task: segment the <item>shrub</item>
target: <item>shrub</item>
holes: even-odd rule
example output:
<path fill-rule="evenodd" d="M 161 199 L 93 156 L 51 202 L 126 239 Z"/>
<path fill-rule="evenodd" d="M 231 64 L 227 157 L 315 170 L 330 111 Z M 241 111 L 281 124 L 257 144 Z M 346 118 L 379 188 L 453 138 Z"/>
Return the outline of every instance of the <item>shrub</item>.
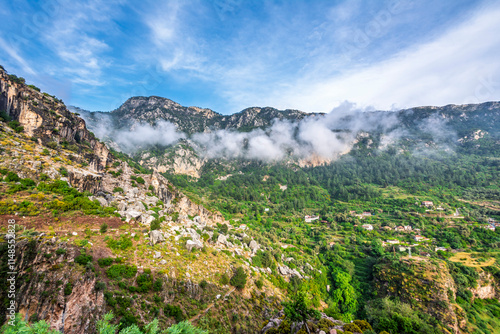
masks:
<path fill-rule="evenodd" d="M 139 184 L 145 184 L 145 180 L 141 177 L 137 177 L 137 179 L 135 181 Z"/>
<path fill-rule="evenodd" d="M 256 282 L 255 280 L 255 284 L 259 290 L 260 289 L 263 287 L 263 282 L 262 278 L 259 278 Z"/>
<path fill-rule="evenodd" d="M 118 264 L 116 264 L 111 266 L 111 267 L 107 269 L 106 273 L 109 278 L 116 279 L 127 278 L 131 278 L 135 276 L 137 272 L 137 267 L 132 265 Z"/>
<path fill-rule="evenodd" d="M 67 250 L 62 248 L 58 248 L 56 251 L 57 256 L 58 255 L 62 255 L 67 253 Z"/>
<path fill-rule="evenodd" d="M 118 192 L 123 193 L 124 191 L 124 189 L 120 187 L 115 187 L 113 190 L 113 192 L 116 192 L 114 193 Z"/>
<path fill-rule="evenodd" d="M 60 174 L 64 177 L 67 177 L 68 175 L 68 170 L 66 168 L 62 167 L 60 167 L 59 170 Z"/>
<path fill-rule="evenodd" d="M 345 324 L 343 328 L 344 328 L 344 331 L 348 331 L 353 332 L 362 333 L 362 331 L 357 325 L 353 323 L 348 323 L 350 324 Z"/>
<path fill-rule="evenodd" d="M 109 258 L 104 258 L 98 259 L 98 265 L 102 267 L 110 266 L 113 262 L 114 261 L 113 258 L 107 257 Z"/>
<path fill-rule="evenodd" d="M 65 286 L 64 290 L 64 294 L 67 296 L 71 295 L 73 286 L 72 286 L 71 282 L 68 282 Z"/>
<path fill-rule="evenodd" d="M 203 290 L 208 286 L 208 282 L 206 280 L 202 280 L 199 285 L 202 290 L 203 288 Z"/>
<path fill-rule="evenodd" d="M 185 317 L 180 307 L 175 305 L 166 304 L 164 308 L 164 312 L 167 317 L 172 317 L 178 322 L 179 322 L 185 319 Z"/>
<path fill-rule="evenodd" d="M 150 228 L 152 230 L 159 230 L 161 228 L 161 224 L 159 220 L 157 219 L 156 219 L 151 223 Z"/>
<path fill-rule="evenodd" d="M 179 323 L 174 325 L 167 329 L 165 333 L 168 334 L 208 334 L 208 331 L 203 330 L 198 328 L 194 326 L 188 321 L 183 321 Z"/>
<path fill-rule="evenodd" d="M 239 289 L 243 289 L 245 287 L 247 279 L 247 275 L 242 267 L 237 267 L 233 275 L 230 280 L 231 285 Z"/>
<path fill-rule="evenodd" d="M 8 124 L 9 127 L 13 129 L 16 133 L 19 133 L 23 131 L 24 129 L 18 121 L 10 121 Z"/>
<path fill-rule="evenodd" d="M 142 274 L 138 276 L 136 280 L 138 285 L 138 292 L 146 293 L 147 292 L 150 290 L 153 284 L 152 278 L 151 275 L 145 272 L 145 273 Z"/>
<path fill-rule="evenodd" d="M 107 244 L 111 249 L 120 250 L 125 250 L 131 247 L 132 247 L 132 243 L 131 239 L 124 235 L 122 235 L 119 240 L 112 239 L 108 240 Z"/>
<path fill-rule="evenodd" d="M 162 279 L 157 279 L 153 284 L 153 291 L 157 292 L 161 292 L 162 291 L 163 281 Z"/>
<path fill-rule="evenodd" d="M 74 262 L 85 266 L 88 263 L 92 261 L 92 256 L 90 255 L 85 254 L 87 253 L 82 253 L 75 258 Z"/>
<path fill-rule="evenodd" d="M 102 223 L 104 224 L 101 224 L 100 229 L 100 233 L 106 233 L 108 228 L 108 225 L 106 223 Z"/>
<path fill-rule="evenodd" d="M 106 283 L 102 282 L 96 282 L 95 287 L 94 286 L 95 291 L 102 291 L 106 290 Z"/>
<path fill-rule="evenodd" d="M 45 145 L 48 147 L 52 149 L 56 149 L 57 147 L 57 143 L 54 141 L 50 141 L 52 142 L 49 142 Z"/>
<path fill-rule="evenodd" d="M 353 323 L 359 327 L 363 332 L 367 330 L 372 330 L 372 326 L 365 320 L 354 320 Z"/>
<path fill-rule="evenodd" d="M 228 276 L 225 272 L 221 277 L 219 282 L 220 282 L 221 285 L 227 285 L 229 282 L 230 281 Z"/>
<path fill-rule="evenodd" d="M 19 176 L 15 173 L 10 171 L 7 174 L 7 175 L 4 180 L 7 182 L 19 182 L 20 180 Z"/>

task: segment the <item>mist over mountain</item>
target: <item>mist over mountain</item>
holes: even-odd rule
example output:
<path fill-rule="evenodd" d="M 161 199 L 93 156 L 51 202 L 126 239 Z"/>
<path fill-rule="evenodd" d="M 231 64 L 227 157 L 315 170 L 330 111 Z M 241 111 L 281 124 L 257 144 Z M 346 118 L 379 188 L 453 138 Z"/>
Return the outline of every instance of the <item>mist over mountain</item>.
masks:
<path fill-rule="evenodd" d="M 450 105 L 443 107 L 421 107 L 397 111 L 371 111 L 359 109 L 356 105 L 347 101 L 327 114 L 310 114 L 295 110 L 279 110 L 268 107 L 264 108 L 252 107 L 231 115 L 221 115 L 211 110 L 194 107 L 184 107 L 166 98 L 154 97 L 135 97 L 128 100 L 119 108 L 111 112 L 90 112 L 75 108 L 86 121 L 90 129 L 101 139 L 114 143 L 117 149 L 132 154 L 145 150 L 155 145 L 165 147 L 174 145 L 182 139 L 193 148 L 198 156 L 205 159 L 220 158 L 230 159 L 239 158 L 270 162 L 281 161 L 285 159 L 309 159 L 313 157 L 324 162 L 328 162 L 349 151 L 364 138 L 382 149 L 401 140 L 410 140 L 437 147 L 452 149 L 472 126 L 496 135 L 497 131 L 499 103 L 492 102 L 475 105 Z"/>

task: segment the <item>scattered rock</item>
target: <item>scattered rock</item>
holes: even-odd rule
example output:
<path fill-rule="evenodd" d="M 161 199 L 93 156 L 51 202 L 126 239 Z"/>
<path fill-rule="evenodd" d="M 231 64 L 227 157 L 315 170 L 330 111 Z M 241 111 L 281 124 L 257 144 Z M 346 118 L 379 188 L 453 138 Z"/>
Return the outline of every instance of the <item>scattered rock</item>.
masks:
<path fill-rule="evenodd" d="M 249 248 L 253 251 L 251 252 L 255 254 L 259 248 L 259 244 L 254 240 L 253 240 L 249 242 Z"/>
<path fill-rule="evenodd" d="M 194 248 L 199 249 L 203 248 L 203 243 L 202 245 L 201 241 L 194 239 L 196 240 L 187 240 L 186 245 L 187 250 L 190 251 Z"/>
<path fill-rule="evenodd" d="M 151 239 L 151 244 L 154 245 L 161 242 L 165 241 L 165 239 L 161 231 L 157 230 L 154 230 L 149 233 L 150 241 Z"/>

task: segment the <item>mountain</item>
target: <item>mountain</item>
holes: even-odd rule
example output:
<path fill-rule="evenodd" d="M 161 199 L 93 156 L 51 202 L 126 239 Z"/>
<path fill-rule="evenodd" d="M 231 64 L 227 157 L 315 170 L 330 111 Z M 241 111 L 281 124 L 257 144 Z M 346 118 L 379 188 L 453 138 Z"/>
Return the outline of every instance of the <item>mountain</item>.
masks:
<path fill-rule="evenodd" d="M 475 150 L 490 150 L 500 135 L 500 102 L 464 105 L 451 105 L 440 107 L 419 107 L 396 111 L 380 111 L 362 112 L 351 110 L 338 114 L 310 114 L 295 110 L 279 110 L 272 108 L 248 108 L 231 115 L 221 115 L 209 109 L 182 106 L 168 99 L 153 97 L 132 97 L 116 110 L 109 113 L 90 112 L 79 109 L 71 109 L 82 114 L 91 129 L 103 140 L 115 149 L 131 153 L 141 165 L 158 171 L 200 177 L 203 167 L 212 160 L 224 165 L 233 164 L 238 160 L 254 159 L 277 163 L 296 164 L 301 167 L 328 164 L 353 150 L 367 146 L 378 149 L 397 144 L 402 151 L 414 150 L 420 147 L 437 147 L 446 145 L 451 149 L 460 149 L 476 145 Z M 327 142 L 326 137 L 333 132 L 337 134 Z M 258 141 L 263 144 L 257 148 Z M 251 145 L 257 146 L 252 150 Z"/>
<path fill-rule="evenodd" d="M 131 128 L 138 123 L 155 125 L 158 121 L 163 120 L 174 124 L 178 130 L 190 134 L 199 132 L 212 131 L 222 129 L 234 129 L 242 131 L 246 131 L 256 128 L 269 126 L 274 119 L 296 121 L 311 115 L 297 110 L 279 110 L 269 107 L 263 108 L 255 107 L 246 109 L 232 115 L 222 115 L 210 109 L 194 107 L 185 107 L 169 99 L 155 96 L 145 97 L 138 96 L 130 98 L 117 109 L 107 113 L 92 113 L 88 111 L 77 108 L 75 110 L 89 118 L 94 120 L 104 116 L 109 116 L 113 123 L 119 128 Z"/>
<path fill-rule="evenodd" d="M 328 114 L 308 114 L 298 111 L 251 107 L 228 117 L 203 108 L 183 107 L 170 100 L 157 97 L 133 97 L 115 111 L 91 113 L 77 108 L 66 108 L 62 101 L 0 68 L 0 312 L 4 325 L 0 333 L 19 332 L 46 326 L 65 333 L 102 333 L 99 328 L 111 322 L 125 332 L 141 333 L 156 326 L 175 332 L 193 325 L 209 333 L 379 333 L 498 333 L 500 308 L 500 163 L 499 102 L 438 107 L 421 107 L 391 112 L 346 110 Z M 11 284 L 12 270 L 18 273 Z"/>

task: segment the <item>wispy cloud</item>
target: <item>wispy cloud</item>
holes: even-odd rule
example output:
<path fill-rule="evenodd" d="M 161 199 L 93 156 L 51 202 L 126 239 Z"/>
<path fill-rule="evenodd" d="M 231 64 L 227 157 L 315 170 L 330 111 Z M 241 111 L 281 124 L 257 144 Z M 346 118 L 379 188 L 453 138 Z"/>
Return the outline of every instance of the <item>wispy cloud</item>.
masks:
<path fill-rule="evenodd" d="M 24 72 L 28 74 L 35 75 L 36 73 L 31 67 L 28 63 L 19 53 L 13 46 L 8 43 L 1 37 L 0 38 L 0 49 L 4 50 L 5 52 L 21 66 Z"/>

